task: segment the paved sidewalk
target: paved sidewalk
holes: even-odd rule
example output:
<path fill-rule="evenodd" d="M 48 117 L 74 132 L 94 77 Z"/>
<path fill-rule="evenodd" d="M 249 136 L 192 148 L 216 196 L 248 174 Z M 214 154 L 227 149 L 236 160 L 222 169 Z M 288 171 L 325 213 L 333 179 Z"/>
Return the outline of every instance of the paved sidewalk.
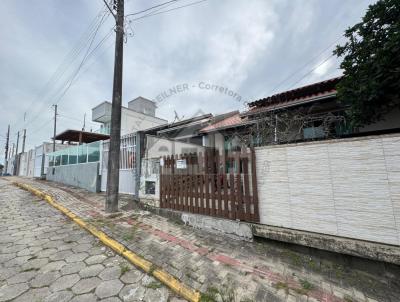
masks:
<path fill-rule="evenodd" d="M 135 268 L 122 258 L 103 246 L 91 235 L 67 219 L 59 212 L 43 201 L 25 191 L 21 190 L 0 178 L 0 301 L 17 301 L 48 302 L 71 301 L 75 302 L 96 301 L 148 301 L 148 302 L 173 300 L 178 301 L 170 291 L 153 278 L 148 276 Z"/>
<path fill-rule="evenodd" d="M 206 294 L 210 301 L 218 300 L 243 302 L 250 301 L 400 301 L 400 268 L 396 266 L 365 261 L 354 258 L 334 256 L 328 253 L 325 258 L 318 253 L 309 253 L 299 252 L 282 244 L 268 241 L 256 242 L 252 243 L 234 240 L 200 231 L 187 226 L 181 225 L 162 217 L 137 209 L 122 212 L 122 216 L 106 217 L 104 210 L 104 194 L 96 194 L 54 183 L 23 178 L 13 179 L 27 183 L 51 195 L 60 203 L 86 220 L 91 222 L 141 256 L 161 267 L 188 285 Z M 121 207 L 128 205 L 125 198 Z M 363 265 L 357 265 L 358 261 Z"/>

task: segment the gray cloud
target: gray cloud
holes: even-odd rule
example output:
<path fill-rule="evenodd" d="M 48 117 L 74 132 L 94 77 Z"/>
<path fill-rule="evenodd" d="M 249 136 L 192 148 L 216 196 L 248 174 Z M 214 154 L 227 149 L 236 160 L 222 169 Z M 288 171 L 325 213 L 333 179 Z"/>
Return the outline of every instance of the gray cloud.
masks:
<path fill-rule="evenodd" d="M 319 53 L 339 38 L 347 27 L 359 21 L 368 5 L 374 1 L 324 0 L 210 0 L 200 4 L 173 12 L 131 22 L 134 34 L 125 45 L 123 104 L 140 95 L 153 99 L 161 92 L 180 83 L 196 84 L 201 81 L 226 87 L 238 93 L 247 101 L 267 96 L 277 84 L 311 60 L 307 66 L 278 88 L 276 92 L 290 88 L 296 82 L 330 55 L 333 45 L 317 58 Z M 39 93 L 65 56 L 88 26 L 91 20 L 102 7 L 102 0 L 60 1 L 45 0 L 41 1 L 3 0 L 0 15 L 2 22 L 0 29 L 0 84 L 1 110 L 3 117 L 0 121 L 0 130 L 3 137 L 8 123 L 12 124 L 13 141 L 15 132 L 24 126 L 23 115 L 27 111 L 28 147 L 38 145 L 52 136 L 51 105 L 58 97 L 54 92 L 60 89 L 62 81 L 38 98 Z M 111 99 L 113 64 L 113 34 L 94 57 L 82 68 L 83 72 L 59 104 L 59 131 L 69 128 L 81 128 L 85 111 L 90 122 L 92 107 L 102 101 Z M 171 97 L 159 106 L 159 115 L 172 120 L 174 108 L 181 115 L 190 116 L 199 111 L 217 113 L 245 108 L 231 97 L 211 91 L 192 89 L 187 92 Z M 305 77 L 296 86 L 331 77 L 340 74 L 337 58 L 333 58 Z M 126 13 L 137 11 L 159 2 L 155 1 L 130 1 L 126 5 Z M 105 36 L 114 25 L 111 16 L 99 31 L 99 39 Z M 78 60 L 68 65 L 71 71 L 79 64 Z M 90 123 L 88 128 L 97 129 L 97 125 Z M 30 120 L 39 113 L 38 119 Z M 0 145 L 5 145 L 0 136 Z"/>

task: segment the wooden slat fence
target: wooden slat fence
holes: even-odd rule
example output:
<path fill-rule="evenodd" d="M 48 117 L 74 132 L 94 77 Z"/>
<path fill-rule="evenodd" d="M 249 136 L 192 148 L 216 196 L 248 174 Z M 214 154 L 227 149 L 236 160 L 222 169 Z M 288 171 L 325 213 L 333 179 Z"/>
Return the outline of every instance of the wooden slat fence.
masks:
<path fill-rule="evenodd" d="M 235 152 L 220 155 L 217 150 L 206 150 L 204 154 L 184 154 L 164 157 L 160 177 L 160 207 L 193 213 L 244 221 L 259 222 L 259 217 L 255 162 L 255 155 L 254 150 L 247 152 Z M 186 167 L 177 166 L 177 160 L 184 160 Z"/>

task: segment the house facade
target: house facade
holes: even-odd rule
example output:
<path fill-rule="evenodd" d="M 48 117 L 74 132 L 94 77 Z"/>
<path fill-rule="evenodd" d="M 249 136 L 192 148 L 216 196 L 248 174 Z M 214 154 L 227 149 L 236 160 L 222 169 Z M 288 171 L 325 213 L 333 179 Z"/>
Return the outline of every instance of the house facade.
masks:
<path fill-rule="evenodd" d="M 121 136 L 137 132 L 138 131 L 154 127 L 167 123 L 168 121 L 156 116 L 156 103 L 143 97 L 138 97 L 129 102 L 127 107 L 122 107 L 121 112 Z M 92 109 L 92 121 L 97 122 L 101 124 L 99 132 L 105 134 L 110 134 L 111 118 L 111 113 L 112 103 L 105 101 Z"/>
<path fill-rule="evenodd" d="M 400 129 L 400 110 L 394 110 L 386 115 L 382 120 L 360 128 L 352 128 L 350 122 L 346 118 L 346 106 L 338 101 L 336 87 L 342 77 L 338 77 L 276 94 L 250 103 L 247 111 L 229 116 L 223 120 L 214 122 L 199 131 L 207 137 L 213 137 L 214 145 L 221 150 L 237 150 L 244 146 L 260 146 L 316 140 L 348 137 L 391 132 Z"/>

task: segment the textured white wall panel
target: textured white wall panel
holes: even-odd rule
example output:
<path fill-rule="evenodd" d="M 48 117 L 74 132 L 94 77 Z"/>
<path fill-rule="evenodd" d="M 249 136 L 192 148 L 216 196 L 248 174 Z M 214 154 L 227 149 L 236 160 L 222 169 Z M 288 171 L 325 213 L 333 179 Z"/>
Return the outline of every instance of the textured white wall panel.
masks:
<path fill-rule="evenodd" d="M 274 146 L 256 148 L 257 172 L 261 223 L 266 224 L 347 237 L 392 244 L 400 245 L 400 135 L 394 135 L 378 136 Z"/>

